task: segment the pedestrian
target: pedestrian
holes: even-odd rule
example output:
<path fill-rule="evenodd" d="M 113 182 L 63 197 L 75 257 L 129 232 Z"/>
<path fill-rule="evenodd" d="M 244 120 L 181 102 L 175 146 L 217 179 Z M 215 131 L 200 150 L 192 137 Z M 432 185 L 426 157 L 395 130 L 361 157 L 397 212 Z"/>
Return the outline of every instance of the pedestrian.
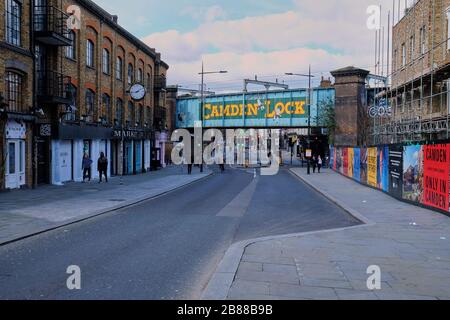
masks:
<path fill-rule="evenodd" d="M 313 157 L 312 162 L 313 169 L 313 173 L 315 173 L 317 168 L 317 157 Z"/>
<path fill-rule="evenodd" d="M 108 160 L 105 156 L 104 152 L 101 152 L 98 161 L 98 168 L 99 176 L 100 180 L 99 183 L 102 183 L 102 179 L 103 175 L 105 176 L 105 180 L 107 184 L 108 182 L 108 178 L 107 174 L 108 166 Z"/>
<path fill-rule="evenodd" d="M 83 157 L 82 164 L 83 178 L 83 182 L 84 184 L 87 178 L 90 183 L 91 179 L 91 166 L 93 161 L 90 158 L 88 154 L 89 153 L 85 153 Z"/>
<path fill-rule="evenodd" d="M 317 162 L 318 172 L 320 174 L 321 169 L 323 165 L 323 162 L 321 156 L 318 156 Z"/>

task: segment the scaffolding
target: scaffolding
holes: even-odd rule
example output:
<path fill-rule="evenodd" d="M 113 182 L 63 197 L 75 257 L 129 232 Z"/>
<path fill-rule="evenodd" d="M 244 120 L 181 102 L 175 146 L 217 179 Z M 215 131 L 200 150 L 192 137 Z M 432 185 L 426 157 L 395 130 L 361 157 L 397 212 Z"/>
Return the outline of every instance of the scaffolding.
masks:
<path fill-rule="evenodd" d="M 376 92 L 372 108 L 379 108 L 381 99 L 387 100 L 389 112 L 379 113 L 371 118 L 371 142 L 375 144 L 397 143 L 404 142 L 430 141 L 449 138 L 450 132 L 449 120 L 450 100 L 450 63 L 448 25 L 449 9 L 443 6 L 443 2 L 436 0 L 423 0 L 405 1 L 403 18 L 401 13 L 402 4 L 400 0 L 393 0 L 392 16 L 388 11 L 387 50 L 384 52 L 385 44 L 384 36 L 386 32 L 383 26 L 375 33 L 375 63 L 374 70 L 379 79 L 373 78 Z M 400 47 L 394 47 L 395 43 L 394 27 L 398 25 L 403 24 L 404 39 Z M 382 82 L 383 77 L 387 77 L 387 86 Z M 419 44 L 415 37 L 419 30 Z M 424 7 L 429 11 L 429 15 L 425 13 Z M 385 58 L 387 62 L 385 75 Z M 396 7 L 398 12 L 396 22 Z M 420 5 L 420 11 L 416 11 Z"/>

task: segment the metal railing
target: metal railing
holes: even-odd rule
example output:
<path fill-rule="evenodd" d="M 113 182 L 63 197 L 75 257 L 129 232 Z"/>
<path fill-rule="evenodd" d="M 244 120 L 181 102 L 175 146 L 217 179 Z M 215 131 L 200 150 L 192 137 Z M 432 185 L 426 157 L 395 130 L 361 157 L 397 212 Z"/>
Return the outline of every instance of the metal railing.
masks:
<path fill-rule="evenodd" d="M 70 100 L 72 99 L 71 94 L 69 89 L 69 85 L 71 81 L 70 77 L 54 71 L 45 70 L 47 71 L 37 71 L 37 95 L 51 100 L 53 99 L 58 100 L 65 99 Z"/>
<path fill-rule="evenodd" d="M 154 86 L 155 90 L 158 90 L 165 89 L 167 85 L 167 81 L 165 76 L 163 75 L 159 75 L 161 76 L 155 76 L 154 81 Z"/>
<path fill-rule="evenodd" d="M 43 32 L 41 33 L 50 32 L 55 33 L 69 40 L 70 40 L 69 35 L 70 31 L 67 26 L 67 22 L 69 18 L 69 15 L 55 7 L 47 5 L 48 6 L 35 6 L 34 15 L 34 30 L 37 32 Z"/>

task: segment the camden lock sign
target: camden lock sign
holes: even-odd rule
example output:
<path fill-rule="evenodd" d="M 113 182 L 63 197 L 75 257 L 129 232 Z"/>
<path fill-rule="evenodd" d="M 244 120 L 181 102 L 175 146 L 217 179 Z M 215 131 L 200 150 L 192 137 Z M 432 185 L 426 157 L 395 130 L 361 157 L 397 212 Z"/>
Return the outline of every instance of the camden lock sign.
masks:
<path fill-rule="evenodd" d="M 205 103 L 203 112 L 204 112 L 204 120 L 235 119 L 242 119 L 244 116 L 248 119 L 269 119 L 292 118 L 304 118 L 308 116 L 305 106 L 307 101 L 303 99 L 294 100 L 288 99 L 266 100 L 259 100 L 245 102 L 245 108 L 243 101 L 223 104 Z"/>

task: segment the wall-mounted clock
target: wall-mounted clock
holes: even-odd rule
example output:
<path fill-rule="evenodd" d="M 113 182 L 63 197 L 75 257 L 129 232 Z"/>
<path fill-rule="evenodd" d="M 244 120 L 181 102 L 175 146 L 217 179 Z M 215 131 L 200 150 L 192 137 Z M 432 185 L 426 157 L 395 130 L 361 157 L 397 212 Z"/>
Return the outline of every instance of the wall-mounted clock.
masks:
<path fill-rule="evenodd" d="M 141 84 L 138 83 L 134 84 L 133 84 L 130 89 L 130 94 L 131 98 L 135 101 L 139 101 L 143 100 L 146 95 L 146 91 L 145 87 Z"/>

